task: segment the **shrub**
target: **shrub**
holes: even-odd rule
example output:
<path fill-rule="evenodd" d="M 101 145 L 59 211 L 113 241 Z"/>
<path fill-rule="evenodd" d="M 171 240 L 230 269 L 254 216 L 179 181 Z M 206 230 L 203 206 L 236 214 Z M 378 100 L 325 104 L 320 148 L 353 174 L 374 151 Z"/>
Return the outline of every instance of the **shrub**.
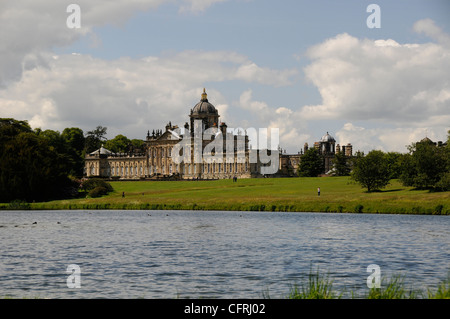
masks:
<path fill-rule="evenodd" d="M 446 191 L 450 190 L 450 172 L 447 172 L 443 174 L 441 178 L 435 185 L 435 189 L 439 191 Z"/>
<path fill-rule="evenodd" d="M 355 206 L 354 212 L 357 213 L 362 213 L 364 206 L 360 204 L 359 204 Z"/>
<path fill-rule="evenodd" d="M 114 191 L 113 190 L 112 186 L 107 182 L 102 179 L 96 178 L 92 178 L 94 179 L 89 179 L 85 180 L 81 183 L 81 187 L 85 192 L 88 191 L 88 192 L 98 187 L 102 187 L 106 189 L 107 193 L 110 192 Z"/>
<path fill-rule="evenodd" d="M 108 191 L 105 187 L 99 186 L 89 191 L 88 196 L 94 198 L 102 196 L 107 194 L 108 192 Z"/>
<path fill-rule="evenodd" d="M 7 209 L 12 210 L 26 210 L 30 209 L 30 205 L 28 202 L 20 200 L 14 200 L 8 204 Z"/>

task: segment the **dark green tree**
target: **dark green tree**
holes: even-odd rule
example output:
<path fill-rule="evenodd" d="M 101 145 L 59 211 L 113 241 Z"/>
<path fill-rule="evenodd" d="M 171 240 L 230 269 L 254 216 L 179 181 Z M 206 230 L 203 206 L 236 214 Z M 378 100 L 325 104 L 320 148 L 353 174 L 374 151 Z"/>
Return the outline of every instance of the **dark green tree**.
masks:
<path fill-rule="evenodd" d="M 102 144 L 106 142 L 107 127 L 99 126 L 97 126 L 96 129 L 92 130 L 93 131 L 88 131 L 85 137 L 85 153 L 90 153 L 98 149 L 102 146 Z"/>
<path fill-rule="evenodd" d="M 145 145 L 143 140 L 137 139 L 132 139 L 131 142 L 131 144 L 135 150 L 139 150 L 139 151 L 143 152 L 144 150 Z"/>
<path fill-rule="evenodd" d="M 302 177 L 316 177 L 324 171 L 324 163 L 318 152 L 315 148 L 309 148 L 301 157 L 300 162 L 298 170 L 298 175 Z"/>
<path fill-rule="evenodd" d="M 405 186 L 412 186 L 421 189 L 430 189 L 434 188 L 449 170 L 450 153 L 448 147 L 437 147 L 433 142 L 428 139 L 416 143 L 414 143 L 408 147 L 409 152 L 402 161 L 402 174 L 400 175 L 400 179 Z"/>
<path fill-rule="evenodd" d="M 65 142 L 67 146 L 67 152 L 71 159 L 73 163 L 72 174 L 77 177 L 81 177 L 83 175 L 84 165 L 84 160 L 85 152 L 84 154 L 85 141 L 84 132 L 79 128 L 74 127 L 70 128 L 65 128 L 61 134 L 61 136 Z"/>
<path fill-rule="evenodd" d="M 340 152 L 335 154 L 335 156 L 333 160 L 333 165 L 334 175 L 339 176 L 346 176 L 350 175 L 351 168 L 350 165 L 350 160 L 344 153 Z"/>
<path fill-rule="evenodd" d="M 353 169 L 351 173 L 351 178 L 365 188 L 370 192 L 381 189 L 388 185 L 390 178 L 390 172 L 387 159 L 385 155 L 382 151 L 376 150 L 371 150 L 365 157 L 361 154 L 357 155 L 354 161 Z"/>
<path fill-rule="evenodd" d="M 400 176 L 402 172 L 402 161 L 404 156 L 405 155 L 398 152 L 388 152 L 385 154 L 389 169 L 390 178 L 393 179 L 398 179 Z"/>
<path fill-rule="evenodd" d="M 27 201 L 42 200 L 67 197 L 73 195 L 77 190 L 76 186 L 68 176 L 69 165 L 65 154 L 59 153 L 57 147 L 52 144 L 57 135 L 52 132 L 46 132 L 49 134 L 38 134 L 31 130 L 27 122 L 10 119 L 0 119 L 0 202 L 7 202 L 15 200 L 23 200 Z"/>
<path fill-rule="evenodd" d="M 85 139 L 84 134 L 82 129 L 74 127 L 70 128 L 65 128 L 61 134 L 62 137 L 65 141 L 77 154 L 77 155 L 82 156 L 84 147 L 85 145 Z"/>
<path fill-rule="evenodd" d="M 120 134 L 109 140 L 105 142 L 104 147 L 111 151 L 115 153 L 127 153 L 129 150 L 131 143 L 131 141 L 125 136 Z"/>

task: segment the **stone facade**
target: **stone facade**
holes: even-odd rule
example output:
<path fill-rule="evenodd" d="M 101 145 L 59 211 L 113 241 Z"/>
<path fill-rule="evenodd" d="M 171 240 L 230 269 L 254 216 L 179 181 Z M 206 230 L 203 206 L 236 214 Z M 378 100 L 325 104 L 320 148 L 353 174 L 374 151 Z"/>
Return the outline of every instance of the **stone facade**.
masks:
<path fill-rule="evenodd" d="M 250 151 L 248 143 L 248 136 L 240 133 L 236 134 L 227 132 L 227 124 L 219 121 L 219 115 L 217 109 L 208 101 L 205 89 L 200 100 L 190 111 L 190 123 L 185 123 L 183 133 L 178 126 L 167 123 L 164 132 L 160 130 L 148 132 L 145 142 L 145 154 L 115 154 L 106 149 L 102 148 L 85 156 L 85 170 L 87 178 L 93 176 L 122 179 L 211 179 L 240 178 L 249 178 L 257 174 L 258 165 L 250 163 Z M 190 149 L 190 155 L 184 158 L 182 162 L 176 162 L 172 153 L 177 145 L 187 142 Z M 200 144 L 195 144 L 196 136 L 199 132 L 202 136 L 206 132 L 211 132 L 211 140 L 206 140 L 201 139 Z M 194 152 L 196 147 L 200 148 L 201 155 L 198 159 Z M 208 144 L 215 142 L 216 147 L 208 150 Z M 230 152 L 228 148 L 227 141 L 233 141 Z M 221 150 L 224 155 L 219 155 Z M 196 128 L 196 124 L 202 126 Z"/>
<path fill-rule="evenodd" d="M 259 160 L 260 151 L 249 149 L 249 137 L 241 132 L 228 132 L 226 123 L 219 121 L 220 116 L 217 110 L 208 100 L 204 89 L 200 102 L 190 110 L 189 121 L 185 123 L 183 130 L 170 122 L 166 125 L 165 130 L 148 131 L 143 151 L 120 154 L 113 153 L 102 147 L 98 150 L 87 155 L 85 159 L 85 176 L 90 177 L 101 177 L 126 180 L 153 179 L 219 179 L 265 177 L 260 173 L 263 166 Z M 324 175 L 332 169 L 332 162 L 336 153 L 342 152 L 347 156 L 352 156 L 352 145 L 340 146 L 328 132 L 320 141 L 313 143 L 324 162 Z M 287 154 L 278 148 L 278 162 L 275 167 L 276 174 L 269 174 L 273 176 L 296 176 L 302 155 L 309 149 L 306 142 L 304 146 L 297 154 Z M 265 151 L 267 155 L 273 155 L 277 160 L 277 154 L 272 151 Z M 196 139 L 200 136 L 210 135 L 210 139 Z M 183 161 L 177 160 L 183 152 Z M 180 145 L 186 146 L 180 152 Z"/>
<path fill-rule="evenodd" d="M 332 170 L 333 164 L 333 159 L 337 153 L 342 153 L 349 157 L 353 157 L 353 147 L 350 143 L 344 146 L 340 146 L 339 144 L 336 144 L 336 140 L 328 133 L 322 137 L 321 140 L 314 143 L 314 148 L 316 148 L 319 154 L 322 158 L 324 163 L 324 169 L 323 174 L 328 174 Z M 301 160 L 302 155 L 309 149 L 308 143 L 305 143 L 303 149 L 297 154 L 289 154 L 283 153 L 280 149 L 279 175 L 284 176 L 296 176 L 298 171 Z"/>

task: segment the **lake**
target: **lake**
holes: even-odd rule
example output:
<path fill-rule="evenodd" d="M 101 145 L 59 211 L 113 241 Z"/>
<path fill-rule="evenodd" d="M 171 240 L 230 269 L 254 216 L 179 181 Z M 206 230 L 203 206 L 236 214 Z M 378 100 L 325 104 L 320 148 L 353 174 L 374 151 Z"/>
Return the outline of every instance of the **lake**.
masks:
<path fill-rule="evenodd" d="M 232 212 L 180 211 L 0 211 L 0 226 L 1 259 L 0 264 L 0 295 L 16 298 L 262 298 L 285 298 L 293 284 L 306 282 L 309 274 L 319 272 L 333 281 L 333 288 L 347 296 L 352 291 L 360 295 L 367 293 L 368 265 L 375 264 L 380 267 L 382 278 L 403 275 L 406 286 L 417 290 L 435 289 L 438 283 L 447 278 L 450 267 L 450 218 L 446 216 L 346 214 L 328 213 Z M 79 273 L 67 272 L 68 265 L 79 266 Z M 80 288 L 68 288 L 76 283 L 72 278 L 79 279 Z"/>

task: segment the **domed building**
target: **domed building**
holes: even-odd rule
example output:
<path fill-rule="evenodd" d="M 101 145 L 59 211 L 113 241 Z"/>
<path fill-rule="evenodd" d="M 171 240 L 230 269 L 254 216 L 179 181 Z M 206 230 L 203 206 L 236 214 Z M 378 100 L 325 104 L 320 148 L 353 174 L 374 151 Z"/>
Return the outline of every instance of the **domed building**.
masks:
<path fill-rule="evenodd" d="M 250 149 L 248 133 L 228 129 L 226 123 L 220 121 L 220 114 L 214 105 L 208 101 L 208 96 L 204 88 L 200 101 L 190 109 L 189 122 L 185 122 L 183 130 L 170 122 L 165 126 L 165 130 L 159 129 L 148 131 L 144 144 L 144 149 L 140 152 L 131 150 L 127 153 L 116 154 L 102 147 L 98 150 L 87 155 L 85 159 L 85 176 L 90 177 L 101 177 L 124 180 L 155 179 L 217 179 L 262 177 L 263 173 L 269 171 L 271 176 L 296 176 L 303 152 L 308 151 L 308 143 L 296 154 L 286 154 L 279 147 L 278 151 Z M 314 146 L 318 151 L 324 162 L 325 169 L 323 173 L 328 173 L 332 168 L 335 154 L 341 152 L 347 156 L 352 156 L 352 148 L 351 144 L 341 147 L 331 135 L 327 132 Z M 261 163 L 261 154 L 265 163 Z M 176 159 L 182 157 L 182 162 Z"/>
<path fill-rule="evenodd" d="M 200 101 L 191 109 L 189 115 L 190 121 L 185 123 L 184 130 L 170 122 L 165 126 L 165 130 L 149 130 L 145 142 L 145 154 L 115 154 L 105 149 L 101 149 L 86 156 L 85 165 L 86 177 L 98 176 L 115 179 L 207 179 L 242 178 L 250 178 L 254 172 L 259 166 L 250 164 L 250 153 L 248 136 L 239 132 L 236 134 L 228 132 L 226 123 L 219 121 L 220 116 L 215 106 L 208 101 L 206 91 L 204 88 Z M 182 163 L 174 160 L 179 144 L 183 145 L 182 152 L 191 152 L 184 155 Z M 202 138 L 207 129 L 211 136 L 211 140 Z M 230 152 L 226 141 L 233 141 Z M 196 148 L 201 149 L 198 154 Z M 200 136 L 200 140 L 196 139 Z"/>
<path fill-rule="evenodd" d="M 231 133 L 227 132 L 227 124 L 219 122 L 220 115 L 214 105 L 208 101 L 206 90 L 204 88 L 200 101 L 191 109 L 189 114 L 190 122 L 185 123 L 183 132 L 177 127 L 169 123 L 166 127 L 166 131 L 153 136 L 148 136 L 146 141 L 148 152 L 148 163 L 149 177 L 165 177 L 176 176 L 182 179 L 220 179 L 236 177 L 241 178 L 251 178 L 251 166 L 249 160 L 248 136 L 242 136 L 242 148 L 234 147 L 233 157 L 226 153 L 226 139 L 233 140 L 236 146 L 238 138 Z M 180 143 L 188 143 L 184 145 L 183 152 L 188 149 L 190 153 L 180 164 L 173 158 L 178 155 L 173 153 L 179 150 L 174 147 Z M 210 140 L 201 138 L 208 129 L 212 136 Z M 219 153 L 224 155 L 219 157 Z"/>
<path fill-rule="evenodd" d="M 201 120 L 203 125 L 202 129 L 204 130 L 208 129 L 212 127 L 217 127 L 219 124 L 219 115 L 217 109 L 208 101 L 206 91 L 204 88 L 201 99 L 191 110 L 190 116 L 190 121 L 191 133 L 195 132 L 194 131 L 194 126 L 195 120 Z"/>
<path fill-rule="evenodd" d="M 324 135 L 318 143 L 319 154 L 327 155 L 328 154 L 334 154 L 335 152 L 335 145 L 336 141 L 327 131 L 326 135 Z"/>

